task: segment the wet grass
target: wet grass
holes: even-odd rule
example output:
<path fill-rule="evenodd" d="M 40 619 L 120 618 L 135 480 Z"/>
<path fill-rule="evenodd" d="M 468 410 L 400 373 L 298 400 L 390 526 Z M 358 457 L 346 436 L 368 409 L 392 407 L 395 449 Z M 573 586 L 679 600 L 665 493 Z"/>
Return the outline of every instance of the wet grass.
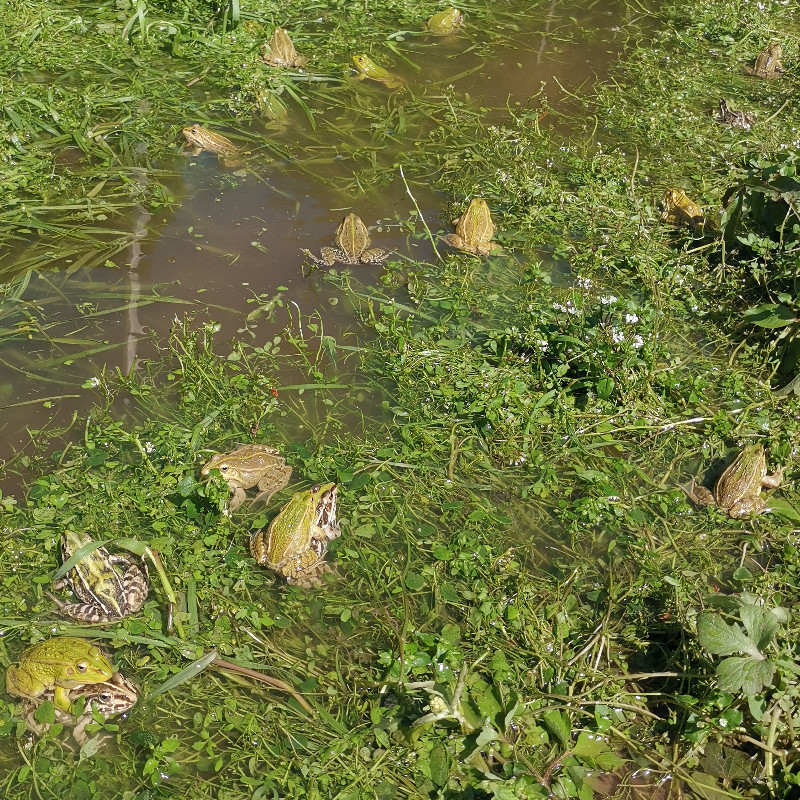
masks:
<path fill-rule="evenodd" d="M 210 669 L 137 707 L 105 752 L 80 762 L 54 733 L 31 744 L 11 702 L 0 706 L 6 796 L 106 796 L 108 781 L 124 797 L 548 797 L 629 796 L 787 797 L 795 787 L 797 630 L 793 617 L 798 513 L 792 462 L 798 444 L 798 398 L 775 393 L 787 354 L 770 330 L 786 334 L 788 326 L 754 327 L 742 313 L 773 301 L 795 308 L 793 230 L 779 240 L 751 198 L 733 227 L 722 217 L 727 244 L 711 225 L 704 234 L 663 226 L 657 201 L 665 187 L 682 186 L 713 216 L 727 190 L 745 180 L 749 161 L 775 162 L 794 142 L 796 38 L 782 34 L 788 73 L 774 84 L 739 73 L 776 32 L 796 30 L 792 9 L 727 3 L 705 8 L 675 4 L 628 26 L 632 45 L 608 81 L 591 94 L 570 138 L 537 123 L 544 108 L 511 113 L 503 124 L 485 127 L 480 112 L 455 96 L 426 96 L 411 177 L 434 175 L 460 211 L 463 197 L 485 196 L 496 216 L 507 256 L 483 260 L 450 252 L 438 264 L 394 263 L 375 287 L 336 269 L 320 274 L 362 322 L 358 338 L 333 339 L 317 317 L 296 317 L 279 338 L 262 342 L 255 322 L 242 342 L 214 343 L 214 325 L 196 318 L 177 323 L 161 354 L 130 376 L 103 374 L 94 381 L 99 400 L 80 441 L 66 445 L 40 437 L 25 497 L 4 497 L 2 659 L 11 664 L 27 642 L 49 632 L 91 634 L 57 620 L 45 592 L 58 565 L 57 538 L 69 526 L 101 539 L 122 531 L 158 549 L 181 600 L 172 612 L 155 582 L 142 614 L 100 631 L 120 668 L 151 693 L 207 650 L 290 683 L 314 707 L 310 715 L 287 695 Z M 344 534 L 330 546 L 335 573 L 318 592 L 283 587 L 247 556 L 247 532 L 264 526 L 297 485 L 337 479 Z M 691 505 L 680 487 L 693 476 L 712 483 L 742 443 L 764 443 L 768 466 L 787 465 L 786 484 L 769 499 L 774 512 L 743 522 Z M 197 480 L 208 454 L 254 438 L 280 447 L 294 467 L 297 484 L 263 507 L 225 515 L 226 486 Z M 329 97 L 372 131 L 350 155 L 366 187 L 381 173 L 379 110 L 344 90 Z M 220 19 L 200 38 L 201 6 L 185 7 L 187 37 L 170 40 L 188 60 L 219 40 Z M 721 128 L 710 115 L 717 94 L 764 120 L 748 133 Z M 164 32 L 130 8 L 113 25 L 129 23 L 134 43 L 163 42 Z M 419 24 L 411 10 L 385 5 L 369 31 L 385 37 L 388 23 Z M 352 20 L 332 49 L 364 32 L 365 17 L 351 8 Z M 403 115 L 389 100 L 389 129 Z M 323 116 L 318 131 L 336 127 Z"/>

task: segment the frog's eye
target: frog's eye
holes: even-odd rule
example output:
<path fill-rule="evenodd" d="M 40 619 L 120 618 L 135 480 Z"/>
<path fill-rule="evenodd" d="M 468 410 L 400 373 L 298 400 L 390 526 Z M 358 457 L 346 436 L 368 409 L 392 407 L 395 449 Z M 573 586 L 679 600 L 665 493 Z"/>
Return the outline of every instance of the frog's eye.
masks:
<path fill-rule="evenodd" d="M 75 664 L 77 671 L 82 674 L 87 672 L 88 670 L 88 664 L 85 662 L 79 662 Z"/>

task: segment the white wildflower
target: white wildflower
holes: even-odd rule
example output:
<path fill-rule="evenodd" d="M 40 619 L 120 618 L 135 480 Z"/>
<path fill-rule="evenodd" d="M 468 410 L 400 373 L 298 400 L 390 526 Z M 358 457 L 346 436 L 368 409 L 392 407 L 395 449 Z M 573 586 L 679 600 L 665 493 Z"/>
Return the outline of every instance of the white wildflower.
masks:
<path fill-rule="evenodd" d="M 625 322 L 631 324 L 636 324 L 639 320 L 639 316 L 634 313 L 627 313 L 625 317 Z"/>
<path fill-rule="evenodd" d="M 612 339 L 614 343 L 620 343 L 624 341 L 625 337 L 624 333 L 618 329 L 612 327 Z"/>
<path fill-rule="evenodd" d="M 640 349 L 644 344 L 644 340 L 642 336 L 637 334 L 633 339 L 633 347 L 636 349 Z"/>
<path fill-rule="evenodd" d="M 605 305 L 609 305 L 618 301 L 618 297 L 612 294 L 609 295 L 601 296 L 600 300 L 601 304 Z"/>

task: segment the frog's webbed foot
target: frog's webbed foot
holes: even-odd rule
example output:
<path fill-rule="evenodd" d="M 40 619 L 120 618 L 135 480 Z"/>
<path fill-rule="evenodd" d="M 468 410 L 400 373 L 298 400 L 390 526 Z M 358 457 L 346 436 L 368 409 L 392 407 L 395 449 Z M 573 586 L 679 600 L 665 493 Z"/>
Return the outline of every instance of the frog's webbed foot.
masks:
<path fill-rule="evenodd" d="M 87 603 L 66 603 L 57 598 L 49 592 L 45 592 L 53 601 L 57 605 L 59 614 L 87 623 L 110 622 L 121 618 L 121 616 L 112 612 L 106 612 L 100 605 Z"/>
<path fill-rule="evenodd" d="M 451 247 L 461 250 L 465 249 L 465 243 L 463 239 L 456 234 L 448 234 L 440 238 L 442 241 Z"/>
<path fill-rule="evenodd" d="M 696 485 L 694 476 L 688 485 L 680 487 L 690 499 L 699 506 L 703 507 L 716 505 L 716 500 L 712 492 L 706 487 Z"/>
<path fill-rule="evenodd" d="M 238 509 L 244 502 L 246 498 L 246 491 L 241 487 L 230 487 L 233 493 L 229 503 L 229 512 L 232 513 Z"/>
<path fill-rule="evenodd" d="M 786 468 L 782 466 L 775 469 L 774 473 L 770 475 L 768 474 L 763 476 L 761 480 L 761 485 L 766 488 L 776 488 L 781 485 L 783 478 L 783 474 Z"/>
<path fill-rule="evenodd" d="M 71 703 L 68 692 L 68 689 L 62 686 L 55 685 L 53 703 L 56 707 L 65 711 L 69 711 Z"/>
<path fill-rule="evenodd" d="M 390 251 L 386 251 L 379 248 L 371 248 L 366 250 L 360 255 L 360 263 L 381 263 L 390 255 Z"/>
<path fill-rule="evenodd" d="M 306 257 L 312 261 L 315 265 L 328 267 L 332 266 L 336 260 L 336 251 L 332 248 L 326 248 L 321 249 L 321 258 L 315 255 L 307 249 L 301 248 Z"/>

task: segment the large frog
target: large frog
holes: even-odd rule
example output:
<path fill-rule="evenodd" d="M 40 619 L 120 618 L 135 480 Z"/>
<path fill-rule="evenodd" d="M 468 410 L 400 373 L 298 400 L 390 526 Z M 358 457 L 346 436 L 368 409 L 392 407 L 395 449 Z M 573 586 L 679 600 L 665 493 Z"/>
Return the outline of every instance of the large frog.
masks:
<path fill-rule="evenodd" d="M 774 79 L 779 77 L 783 70 L 780 60 L 782 56 L 782 49 L 781 44 L 775 41 L 771 41 L 766 48 L 760 52 L 755 61 L 753 67 L 746 66 L 742 68 L 744 74 L 751 75 L 767 79 Z"/>
<path fill-rule="evenodd" d="M 438 35 L 448 35 L 453 33 L 460 28 L 464 26 L 464 16 L 462 12 L 456 8 L 452 7 L 448 7 L 443 10 L 433 15 L 427 22 L 425 26 L 426 30 L 430 33 Z"/>
<path fill-rule="evenodd" d="M 404 86 L 403 80 L 398 76 L 377 65 L 367 54 L 360 54 L 352 56 L 352 60 L 357 70 L 356 80 L 363 80 L 367 78 L 383 83 L 390 89 L 400 88 Z"/>
<path fill-rule="evenodd" d="M 218 469 L 227 482 L 233 495 L 228 509 L 232 512 L 239 508 L 246 498 L 246 490 L 257 486 L 260 492 L 255 499 L 268 503 L 272 495 L 287 485 L 292 473 L 292 467 L 286 465 L 284 458 L 277 449 L 264 444 L 246 444 L 229 453 L 215 455 L 202 467 L 201 474 L 208 479 L 212 469 Z"/>
<path fill-rule="evenodd" d="M 321 258 L 317 257 L 305 248 L 303 252 L 315 263 L 322 266 L 331 266 L 336 262 L 355 265 L 379 263 L 389 256 L 389 252 L 376 248 L 370 247 L 371 240 L 366 226 L 359 216 L 351 212 L 342 221 L 338 227 L 335 235 L 336 247 L 321 247 Z"/>
<path fill-rule="evenodd" d="M 736 111 L 729 108 L 725 99 L 720 99 L 719 104 L 720 114 L 714 119 L 718 123 L 745 130 L 750 130 L 755 123 L 755 120 L 752 114 L 740 110 Z"/>
<path fill-rule="evenodd" d="M 488 205 L 484 198 L 473 198 L 464 214 L 453 222 L 456 226 L 456 233 L 448 235 L 442 238 L 447 244 L 457 249 L 474 254 L 484 256 L 502 253 L 502 247 L 498 244 L 491 241 L 497 229 L 492 219 Z"/>
<path fill-rule="evenodd" d="M 98 715 L 104 719 L 129 711 L 138 702 L 138 688 L 118 671 L 106 682 L 81 685 L 69 690 L 68 695 L 71 704 L 76 704 L 82 697 L 84 701 L 82 713 L 74 714 L 58 708 L 54 709 L 54 722 L 72 729 L 72 736 L 80 747 L 89 739 L 84 728 L 94 720 L 94 715 Z M 43 702 L 48 700 L 53 701 L 54 690 L 47 690 L 35 703 L 31 700 L 26 700 L 23 705 L 27 711 L 26 720 L 29 728 L 36 736 L 40 736 L 50 728 L 50 724 L 38 722 L 35 717 L 36 708 Z"/>
<path fill-rule="evenodd" d="M 236 167 L 242 165 L 241 150 L 235 146 L 231 140 L 196 123 L 181 130 L 187 141 L 187 145 L 192 147 L 192 154 L 196 155 L 205 151 L 217 154 L 219 162 L 226 167 Z"/>
<path fill-rule="evenodd" d="M 70 702 L 67 690 L 83 684 L 101 683 L 109 680 L 113 673 L 111 664 L 100 649 L 86 640 L 74 637 L 55 637 L 40 642 L 30 647 L 23 652 L 17 665 L 9 666 L 6 672 L 6 690 L 10 695 L 37 700 L 50 689 L 54 689 L 53 704 L 64 711 L 69 710 Z"/>
<path fill-rule="evenodd" d="M 682 189 L 667 189 L 662 198 L 663 211 L 661 217 L 662 221 L 668 224 L 679 226 L 687 225 L 696 230 L 702 229 L 706 222 L 702 207 L 690 199 Z"/>
<path fill-rule="evenodd" d="M 264 51 L 260 57 L 268 64 L 279 67 L 303 67 L 309 60 L 298 53 L 287 31 L 277 26 L 267 46 L 261 49 Z"/>
<path fill-rule="evenodd" d="M 297 492 L 273 520 L 267 530 L 260 530 L 251 537 L 250 552 L 258 563 L 287 578 L 287 582 L 305 588 L 322 585 L 321 577 L 327 567 L 324 561 L 329 541 L 342 535 L 336 519 L 337 487 L 335 483 L 314 486 L 309 490 Z"/>
<path fill-rule="evenodd" d="M 110 554 L 104 547 L 99 547 L 82 558 L 64 578 L 52 585 L 57 589 L 68 586 L 82 603 L 66 603 L 56 600 L 60 613 L 85 622 L 106 622 L 116 620 L 138 612 L 143 606 L 148 594 L 148 570 L 145 562 L 127 555 Z M 63 561 L 67 561 L 81 547 L 93 541 L 88 535 L 71 531 L 65 531 L 62 540 Z"/>
<path fill-rule="evenodd" d="M 767 473 L 764 449 L 761 444 L 750 444 L 745 446 L 718 479 L 713 492 L 702 486 L 695 486 L 694 478 L 689 487 L 683 487 L 687 494 L 693 501 L 702 506 L 716 506 L 733 518 L 738 519 L 762 513 L 767 506 L 761 495 L 762 487 L 775 488 L 782 482 L 783 468 L 778 468 L 772 476 Z"/>

